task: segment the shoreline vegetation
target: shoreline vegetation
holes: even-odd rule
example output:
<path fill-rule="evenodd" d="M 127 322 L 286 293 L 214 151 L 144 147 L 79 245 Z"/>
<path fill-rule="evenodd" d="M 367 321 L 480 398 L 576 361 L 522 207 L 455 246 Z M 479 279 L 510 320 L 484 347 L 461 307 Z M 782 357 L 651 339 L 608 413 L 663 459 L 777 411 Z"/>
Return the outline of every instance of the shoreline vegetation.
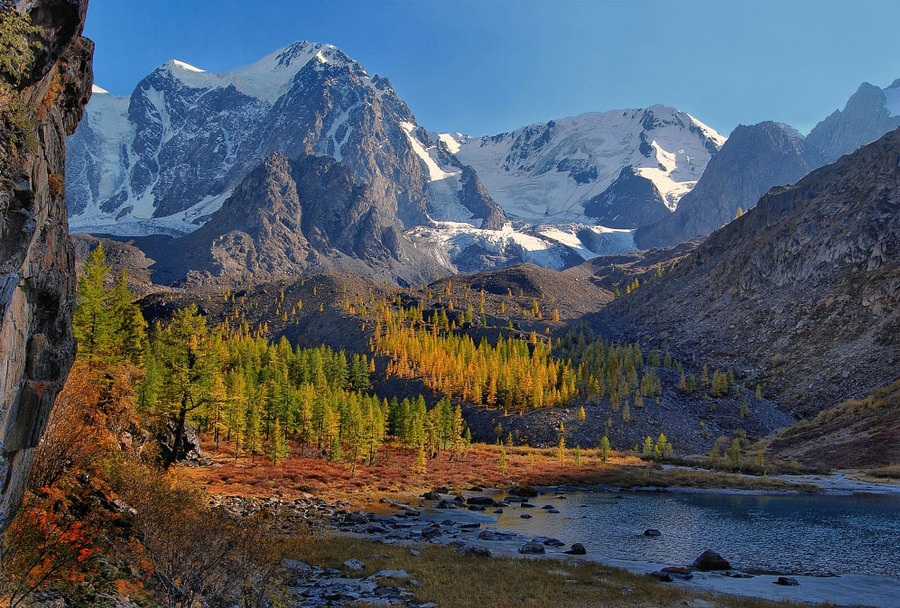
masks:
<path fill-rule="evenodd" d="M 820 491 L 814 484 L 794 482 L 762 475 L 754 476 L 690 467 L 683 458 L 669 466 L 632 455 L 613 452 L 602 463 L 600 450 L 553 449 L 473 444 L 457 457 L 452 458 L 446 453 L 427 461 L 426 471 L 416 471 L 416 451 L 392 444 L 385 444 L 376 464 L 351 468 L 343 463 L 325 461 L 319 458 L 291 455 L 276 466 L 262 458 L 245 456 L 235 459 L 223 445 L 217 451 L 214 444 L 205 440 L 203 448 L 215 466 L 200 467 L 186 466 L 178 468 L 182 474 L 212 495 L 246 496 L 291 498 L 303 494 L 313 494 L 332 500 L 348 500 L 371 506 L 381 498 L 400 495 L 418 495 L 437 487 L 468 488 L 551 487 L 559 486 L 606 489 L 693 489 L 812 493 Z"/>

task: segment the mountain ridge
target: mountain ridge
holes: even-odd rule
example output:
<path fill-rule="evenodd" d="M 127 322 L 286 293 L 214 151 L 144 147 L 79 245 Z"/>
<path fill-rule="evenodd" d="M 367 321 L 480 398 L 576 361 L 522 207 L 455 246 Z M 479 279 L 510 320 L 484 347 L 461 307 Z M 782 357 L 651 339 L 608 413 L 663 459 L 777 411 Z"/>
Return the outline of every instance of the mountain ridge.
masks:
<path fill-rule="evenodd" d="M 750 386 L 761 383 L 764 391 L 798 415 L 808 415 L 850 397 L 860 397 L 875 387 L 892 383 L 900 373 L 900 274 L 900 128 L 827 166 L 817 169 L 792 186 L 773 187 L 750 212 L 718 230 L 656 282 L 615 300 L 593 319 L 608 333 L 655 343 L 689 360 L 698 356 L 737 371 Z"/>

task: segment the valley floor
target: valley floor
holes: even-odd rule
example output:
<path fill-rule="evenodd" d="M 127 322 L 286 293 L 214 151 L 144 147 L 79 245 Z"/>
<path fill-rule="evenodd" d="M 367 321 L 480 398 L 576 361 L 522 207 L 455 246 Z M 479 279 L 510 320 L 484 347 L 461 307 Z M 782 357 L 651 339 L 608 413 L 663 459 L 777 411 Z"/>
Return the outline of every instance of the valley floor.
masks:
<path fill-rule="evenodd" d="M 692 488 L 725 489 L 766 492 L 816 492 L 815 484 L 784 478 L 744 475 L 679 466 L 664 466 L 629 454 L 613 453 L 606 463 L 601 462 L 597 450 L 564 450 L 561 459 L 559 450 L 522 447 L 503 447 L 505 463 L 501 463 L 501 448 L 495 445 L 474 444 L 454 460 L 448 451 L 441 452 L 437 458 L 429 459 L 425 473 L 415 473 L 415 450 L 390 445 L 382 447 L 378 460 L 372 467 L 359 463 L 354 472 L 347 463 L 330 462 L 319 458 L 293 456 L 275 466 L 262 457 L 251 458 L 245 455 L 235 459 L 227 449 L 216 450 L 214 444 L 206 443 L 204 449 L 215 465 L 211 467 L 184 467 L 182 472 L 212 495 L 292 498 L 307 493 L 333 500 L 349 500 L 360 506 L 370 506 L 381 498 L 409 494 L 420 494 L 437 487 L 470 488 L 506 488 L 512 486 L 555 486 L 637 488 Z"/>

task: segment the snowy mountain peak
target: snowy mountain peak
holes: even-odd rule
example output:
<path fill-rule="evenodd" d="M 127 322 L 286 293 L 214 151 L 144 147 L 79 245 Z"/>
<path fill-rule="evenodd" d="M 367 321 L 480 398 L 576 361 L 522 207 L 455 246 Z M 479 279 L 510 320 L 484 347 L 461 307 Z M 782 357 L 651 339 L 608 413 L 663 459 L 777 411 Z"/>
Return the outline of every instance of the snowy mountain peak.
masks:
<path fill-rule="evenodd" d="M 450 133 L 439 136 L 451 152 L 455 147 L 460 161 L 473 167 L 492 196 L 508 213 L 524 220 L 561 223 L 585 221 L 584 204 L 610 187 L 624 167 L 631 166 L 637 175 L 651 181 L 662 197 L 666 207 L 673 210 L 682 196 L 690 190 L 699 178 L 709 160 L 723 144 L 726 138 L 688 114 L 668 106 L 656 105 L 643 109 L 628 109 L 586 114 L 534 124 L 509 132 L 477 139 Z"/>
<path fill-rule="evenodd" d="M 175 69 L 198 73 L 204 73 L 205 70 L 198 68 L 187 63 L 176 59 L 172 59 L 165 63 L 163 67 L 171 69 Z"/>
<path fill-rule="evenodd" d="M 107 90 L 102 88 L 95 84 L 92 84 L 92 94 L 106 94 L 110 93 Z"/>

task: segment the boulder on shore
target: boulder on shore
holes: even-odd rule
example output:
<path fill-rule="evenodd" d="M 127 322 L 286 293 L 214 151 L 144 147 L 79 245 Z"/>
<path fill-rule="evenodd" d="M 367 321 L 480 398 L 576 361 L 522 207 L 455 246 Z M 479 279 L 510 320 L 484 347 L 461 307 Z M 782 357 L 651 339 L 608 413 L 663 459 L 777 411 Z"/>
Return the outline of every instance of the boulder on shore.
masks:
<path fill-rule="evenodd" d="M 733 568 L 727 560 L 717 553 L 708 549 L 695 559 L 692 565 L 696 569 L 702 571 L 729 570 Z"/>
<path fill-rule="evenodd" d="M 518 554 L 545 554 L 545 549 L 543 544 L 536 542 L 531 541 L 526 543 L 518 549 Z"/>

